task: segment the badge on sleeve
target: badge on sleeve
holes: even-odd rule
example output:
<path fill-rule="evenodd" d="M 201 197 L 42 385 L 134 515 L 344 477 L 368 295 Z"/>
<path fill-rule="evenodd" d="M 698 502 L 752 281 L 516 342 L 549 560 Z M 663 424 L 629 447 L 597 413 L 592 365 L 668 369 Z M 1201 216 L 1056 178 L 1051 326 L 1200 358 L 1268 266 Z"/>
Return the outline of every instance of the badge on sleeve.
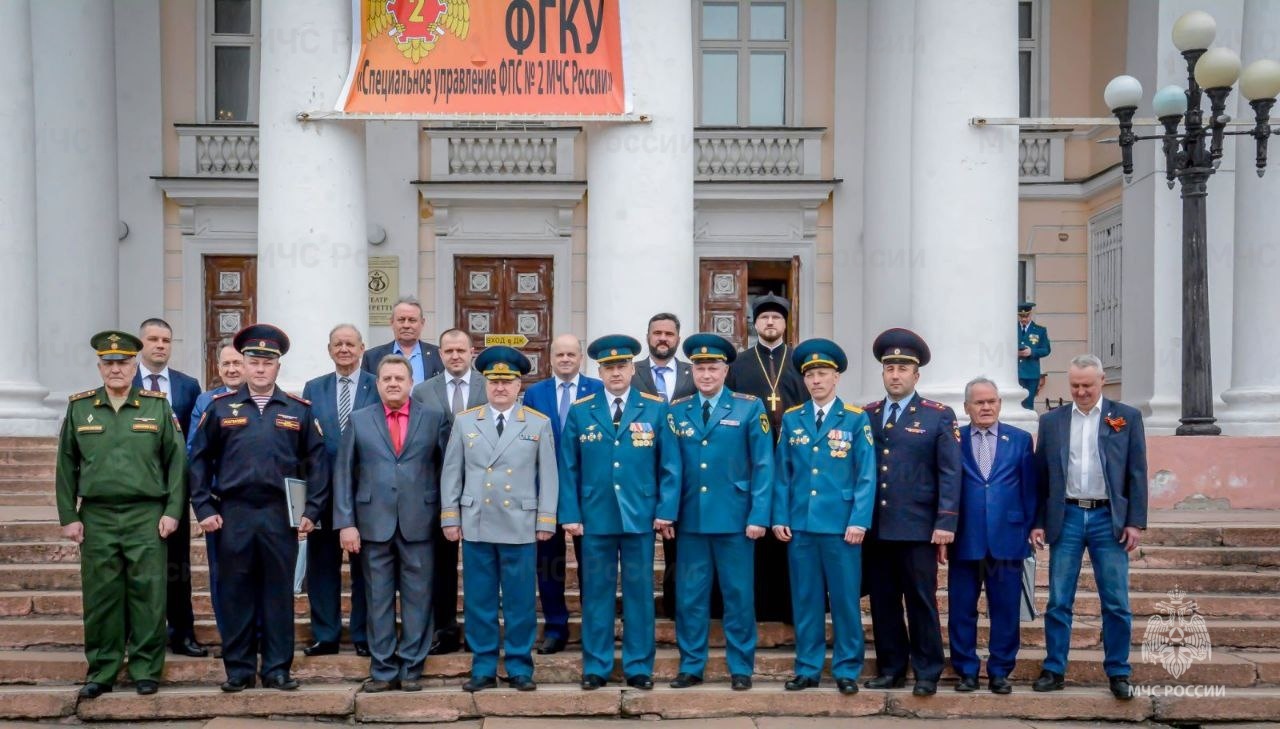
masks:
<path fill-rule="evenodd" d="M 871 427 L 868 423 L 863 429 L 865 438 L 869 445 L 874 445 L 873 435 Z"/>
<path fill-rule="evenodd" d="M 764 434 L 770 433 L 770 422 L 766 413 L 761 413 L 759 417 L 762 430 Z"/>

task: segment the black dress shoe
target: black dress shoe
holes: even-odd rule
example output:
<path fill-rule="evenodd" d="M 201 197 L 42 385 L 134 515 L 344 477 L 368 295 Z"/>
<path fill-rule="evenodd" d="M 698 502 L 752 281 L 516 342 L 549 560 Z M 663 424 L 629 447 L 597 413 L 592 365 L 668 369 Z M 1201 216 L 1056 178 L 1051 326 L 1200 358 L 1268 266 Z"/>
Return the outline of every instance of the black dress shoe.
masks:
<path fill-rule="evenodd" d="M 850 695 L 857 694 L 859 690 L 857 680 L 852 678 L 840 678 L 836 680 L 837 687 L 839 692 L 844 695 Z"/>
<path fill-rule="evenodd" d="M 703 683 L 702 677 L 687 673 L 681 672 L 669 684 L 670 687 L 676 689 L 683 689 L 699 685 Z"/>
<path fill-rule="evenodd" d="M 81 687 L 78 693 L 79 698 L 86 699 L 91 699 L 96 698 L 104 693 L 108 693 L 112 691 L 112 685 L 94 682 L 88 682 Z"/>
<path fill-rule="evenodd" d="M 1042 670 L 1039 677 L 1035 681 L 1032 687 L 1035 692 L 1045 692 L 1061 690 L 1064 688 L 1064 676 L 1065 675 L 1047 670 Z"/>
<path fill-rule="evenodd" d="M 997 694 L 1008 694 L 1012 693 L 1013 689 L 1012 685 L 1005 676 L 993 676 L 989 678 L 988 685 L 990 692 Z"/>
<path fill-rule="evenodd" d="M 936 694 L 937 686 L 936 681 L 921 679 L 917 679 L 911 693 L 915 696 L 930 696 Z"/>
<path fill-rule="evenodd" d="M 308 646 L 304 647 L 303 654 L 309 657 L 331 655 L 339 654 L 339 646 L 337 642 L 322 641 L 318 641 Z"/>
<path fill-rule="evenodd" d="M 977 691 L 979 687 L 978 678 L 976 675 L 961 675 L 954 691 L 961 692 L 972 692 Z"/>
<path fill-rule="evenodd" d="M 546 636 L 536 652 L 540 655 L 548 655 L 557 653 L 563 651 L 567 645 L 567 641 L 563 638 L 555 635 Z"/>
<path fill-rule="evenodd" d="M 877 689 L 900 688 L 904 686 L 906 681 L 905 676 L 880 675 L 863 683 L 863 686 L 871 689 Z"/>
<path fill-rule="evenodd" d="M 510 686 L 517 691 L 526 692 L 536 690 L 537 686 L 531 676 L 514 676 L 507 679 Z"/>
<path fill-rule="evenodd" d="M 443 655 L 456 652 L 461 648 L 461 641 L 456 633 L 442 631 L 437 633 L 435 638 L 429 648 L 429 655 Z M 357 645 L 357 653 L 359 653 L 359 648 Z"/>
<path fill-rule="evenodd" d="M 421 691 L 423 687 L 420 679 L 404 679 L 400 681 L 400 690 L 406 692 L 416 692 Z"/>
<path fill-rule="evenodd" d="M 151 680 L 140 680 L 135 683 L 135 690 L 138 695 L 152 695 L 158 693 L 158 682 Z"/>
<path fill-rule="evenodd" d="M 463 684 L 462 689 L 467 692 L 476 692 L 497 687 L 497 677 L 489 676 L 487 677 L 473 677 Z"/>
<path fill-rule="evenodd" d="M 731 689 L 737 691 L 744 691 L 752 688 L 752 680 L 751 676 L 743 674 L 736 674 L 731 676 Z"/>
<path fill-rule="evenodd" d="M 797 675 L 791 679 L 785 682 L 784 687 L 786 691 L 798 691 L 810 688 L 815 688 L 819 686 L 819 680 L 811 677 Z"/>
<path fill-rule="evenodd" d="M 181 640 L 171 640 L 170 647 L 171 652 L 177 655 L 182 655 L 190 657 L 206 657 L 208 654 L 208 649 L 201 645 L 191 636 Z"/>
<path fill-rule="evenodd" d="M 360 657 L 370 657 L 371 654 L 369 646 L 367 642 L 356 642 L 354 645 L 356 655 Z"/>
<path fill-rule="evenodd" d="M 254 681 L 252 677 L 248 678 L 229 679 L 220 685 L 220 689 L 224 692 L 231 693 L 236 693 L 253 687 Z"/>
<path fill-rule="evenodd" d="M 284 691 L 291 691 L 299 688 L 299 683 L 293 679 L 286 673 L 279 673 L 266 677 L 263 681 L 263 687 Z"/>
<path fill-rule="evenodd" d="M 369 679 L 363 683 L 360 689 L 361 693 L 380 693 L 396 689 L 400 687 L 400 683 L 394 680 L 388 681 L 373 679 Z"/>
<path fill-rule="evenodd" d="M 1109 684 L 1110 690 L 1114 697 L 1121 700 L 1131 700 L 1134 696 L 1133 691 L 1128 676 L 1113 676 L 1109 678 Z"/>
<path fill-rule="evenodd" d="M 581 690 L 592 691 L 603 687 L 608 683 L 605 677 L 593 674 L 584 674 L 581 679 L 580 684 Z"/>
<path fill-rule="evenodd" d="M 654 683 L 651 676 L 642 674 L 632 676 L 626 679 L 627 686 L 647 691 L 654 689 Z"/>

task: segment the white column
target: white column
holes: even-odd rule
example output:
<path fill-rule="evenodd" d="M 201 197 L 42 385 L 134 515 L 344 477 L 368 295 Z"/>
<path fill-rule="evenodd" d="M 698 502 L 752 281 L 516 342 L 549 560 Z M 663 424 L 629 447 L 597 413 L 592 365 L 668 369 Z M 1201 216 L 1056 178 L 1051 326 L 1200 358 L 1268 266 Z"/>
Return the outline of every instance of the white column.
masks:
<path fill-rule="evenodd" d="M 632 0 L 622 5 L 627 29 L 626 83 L 634 99 L 634 111 L 653 117 L 648 124 L 595 124 L 588 131 L 587 340 L 607 333 L 644 332 L 648 317 L 660 310 L 671 311 L 680 317 L 685 335 L 697 330 L 697 269 L 693 247 L 693 100 L 691 14 L 686 0 Z"/>
<path fill-rule="evenodd" d="M 1014 127 L 973 127 L 968 120 L 979 116 L 1008 117 L 1017 116 L 1016 13 L 1014 0 L 978 0 L 962 3 L 945 0 L 917 0 L 915 16 L 915 62 L 913 82 L 911 173 L 910 289 L 888 280 L 884 295 L 908 299 L 914 328 L 932 348 L 932 363 L 923 369 L 919 391 L 961 410 L 964 383 L 980 374 L 996 381 L 1005 397 L 1004 417 L 1014 421 L 1034 420 L 1034 414 L 1015 406 L 1022 392 L 1016 385 L 1016 325 L 1011 313 L 1016 303 L 1018 185 L 1017 166 L 1018 130 Z"/>
<path fill-rule="evenodd" d="M 0 436 L 31 435 L 50 435 L 56 432 L 58 414 L 42 405 L 48 391 L 33 378 L 39 370 L 38 359 L 37 272 L 35 186 L 35 132 L 33 102 L 32 50 L 29 0 L 12 0 L 0 4 L 0 171 L 0 246 L 0 308 L 5 314 L 8 355 L 0 359 Z"/>
<path fill-rule="evenodd" d="M 870 0 L 868 27 L 868 54 L 865 68 L 867 116 L 863 189 L 865 194 L 862 272 L 863 337 L 855 342 L 842 342 L 852 360 L 870 363 L 863 367 L 859 390 L 861 403 L 883 396 L 881 369 L 872 359 L 870 347 L 877 334 L 890 327 L 911 327 L 912 299 L 902 287 L 911 280 L 911 248 L 912 160 L 915 150 L 912 139 L 913 83 L 915 63 L 915 0 Z"/>
<path fill-rule="evenodd" d="M 31 3 L 31 38 L 46 39 L 52 31 L 63 41 L 33 43 L 36 130 L 36 199 L 38 248 L 39 372 L 43 383 L 51 389 L 50 403 L 63 407 L 66 395 L 99 382 L 88 340 L 94 333 L 109 328 L 136 329 L 137 321 L 122 322 L 118 317 L 118 226 L 116 100 L 113 3 L 97 0 L 68 0 Z"/>
<path fill-rule="evenodd" d="M 1280 251 L 1275 244 L 1280 231 L 1280 170 L 1273 160 L 1267 175 L 1259 179 L 1254 175 L 1256 147 L 1250 139 L 1237 139 L 1236 169 L 1240 172 L 1235 194 L 1234 299 L 1231 386 L 1222 396 L 1229 407 L 1219 415 L 1225 432 L 1235 435 L 1280 435 L 1280 344 L 1280 291 L 1275 276 L 1280 267 Z M 1270 0 L 1245 0 L 1241 56 L 1245 64 L 1261 58 L 1280 56 L 1280 5 Z M 1252 121 L 1252 108 L 1241 101 L 1238 120 Z M 1280 151 L 1272 143 L 1270 160 L 1280 159 Z M 1279 113 L 1273 108 L 1273 119 Z"/>
<path fill-rule="evenodd" d="M 260 155 L 258 241 L 258 321 L 281 327 L 290 338 L 292 347 L 284 362 L 280 383 L 288 390 L 298 391 L 306 380 L 332 368 L 326 349 L 328 331 L 339 322 L 353 322 L 367 332 L 366 270 L 365 153 L 363 125 L 358 122 L 298 122 L 295 116 L 302 111 L 332 108 L 346 75 L 350 51 L 351 5 L 345 0 L 271 0 L 261 6 Z"/>

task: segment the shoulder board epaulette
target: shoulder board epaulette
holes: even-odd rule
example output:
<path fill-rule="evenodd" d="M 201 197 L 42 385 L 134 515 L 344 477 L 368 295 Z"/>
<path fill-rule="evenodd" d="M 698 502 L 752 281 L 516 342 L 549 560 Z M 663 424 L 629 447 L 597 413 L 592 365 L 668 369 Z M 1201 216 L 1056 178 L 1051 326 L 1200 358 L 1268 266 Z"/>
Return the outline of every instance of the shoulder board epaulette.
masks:
<path fill-rule="evenodd" d="M 482 410 L 486 405 L 482 404 L 464 410 L 459 412 L 458 414 L 470 413 L 475 412 Z"/>
<path fill-rule="evenodd" d="M 881 406 L 884 400 L 878 400 L 880 401 L 875 401 L 864 406 L 864 410 L 869 410 L 877 408 Z"/>
<path fill-rule="evenodd" d="M 573 405 L 581 404 L 590 400 L 595 397 L 594 393 L 577 399 L 573 401 Z"/>
<path fill-rule="evenodd" d="M 146 397 L 158 398 L 165 399 L 166 395 L 162 391 L 144 390 L 146 389 L 138 391 L 140 395 Z"/>
<path fill-rule="evenodd" d="M 286 395 L 290 398 L 307 406 L 311 405 L 310 401 L 298 395 L 292 393 L 286 392 Z"/>
<path fill-rule="evenodd" d="M 941 403 L 927 399 L 921 398 L 920 403 L 922 406 L 941 411 L 947 410 L 947 406 Z"/>
<path fill-rule="evenodd" d="M 735 398 L 750 401 L 754 401 L 760 399 L 755 396 L 745 393 L 733 392 L 732 395 Z"/>
<path fill-rule="evenodd" d="M 211 401 L 216 401 L 227 397 L 236 394 L 237 391 L 233 390 L 229 390 L 222 393 L 215 395 L 211 398 Z"/>
<path fill-rule="evenodd" d="M 792 412 L 800 409 L 804 407 L 804 402 L 793 406 L 785 410 L 784 414 Z"/>
<path fill-rule="evenodd" d="M 692 395 L 688 395 L 683 397 L 672 400 L 670 404 L 675 405 L 684 403 L 690 400 L 695 396 Z"/>
<path fill-rule="evenodd" d="M 77 393 L 69 396 L 69 402 L 72 402 L 89 397 L 94 395 L 97 391 L 96 389 Z"/>
<path fill-rule="evenodd" d="M 547 415 L 544 414 L 537 410 L 525 405 L 522 409 L 530 414 L 535 415 L 544 419 L 549 419 Z"/>
<path fill-rule="evenodd" d="M 660 396 L 642 391 L 638 393 L 644 398 L 651 400 L 660 402 L 664 402 L 664 399 Z"/>
<path fill-rule="evenodd" d="M 863 412 L 863 408 L 850 404 L 846 403 L 844 405 L 845 410 L 853 413 L 858 414 Z"/>

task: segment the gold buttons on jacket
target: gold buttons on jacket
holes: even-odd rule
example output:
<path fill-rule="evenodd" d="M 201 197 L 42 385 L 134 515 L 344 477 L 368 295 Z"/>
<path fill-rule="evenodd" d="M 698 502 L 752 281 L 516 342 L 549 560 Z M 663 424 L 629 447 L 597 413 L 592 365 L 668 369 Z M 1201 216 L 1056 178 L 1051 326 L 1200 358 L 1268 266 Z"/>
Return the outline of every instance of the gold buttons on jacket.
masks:
<path fill-rule="evenodd" d="M 811 496 L 817 496 L 818 494 L 817 490 L 811 490 Z"/>
<path fill-rule="evenodd" d="M 702 493 L 706 493 L 708 490 L 709 489 L 705 486 L 702 486 L 701 485 L 700 490 Z"/>
<path fill-rule="evenodd" d="M 509 507 L 511 502 L 508 500 L 504 500 L 503 502 L 503 506 L 505 507 Z"/>
<path fill-rule="evenodd" d="M 614 462 L 613 465 L 614 468 L 620 468 L 620 462 Z"/>
<path fill-rule="evenodd" d="M 812 470 L 812 474 L 815 475 L 816 475 L 819 473 L 819 469 L 817 468 L 813 468 Z"/>
<path fill-rule="evenodd" d="M 486 497 L 484 500 L 485 505 L 486 504 L 490 504 L 491 503 L 491 499 Z"/>
<path fill-rule="evenodd" d="M 708 441 L 706 440 L 702 440 L 701 443 L 702 446 L 706 446 L 708 445 Z"/>
<path fill-rule="evenodd" d="M 614 486 L 615 490 L 620 490 L 621 488 L 622 487 L 618 484 L 615 484 Z"/>
<path fill-rule="evenodd" d="M 705 462 L 700 464 L 700 468 L 702 469 L 706 469 L 707 468 L 707 464 Z"/>
<path fill-rule="evenodd" d="M 881 503 L 882 506 L 887 506 L 887 500 L 882 500 Z"/>

